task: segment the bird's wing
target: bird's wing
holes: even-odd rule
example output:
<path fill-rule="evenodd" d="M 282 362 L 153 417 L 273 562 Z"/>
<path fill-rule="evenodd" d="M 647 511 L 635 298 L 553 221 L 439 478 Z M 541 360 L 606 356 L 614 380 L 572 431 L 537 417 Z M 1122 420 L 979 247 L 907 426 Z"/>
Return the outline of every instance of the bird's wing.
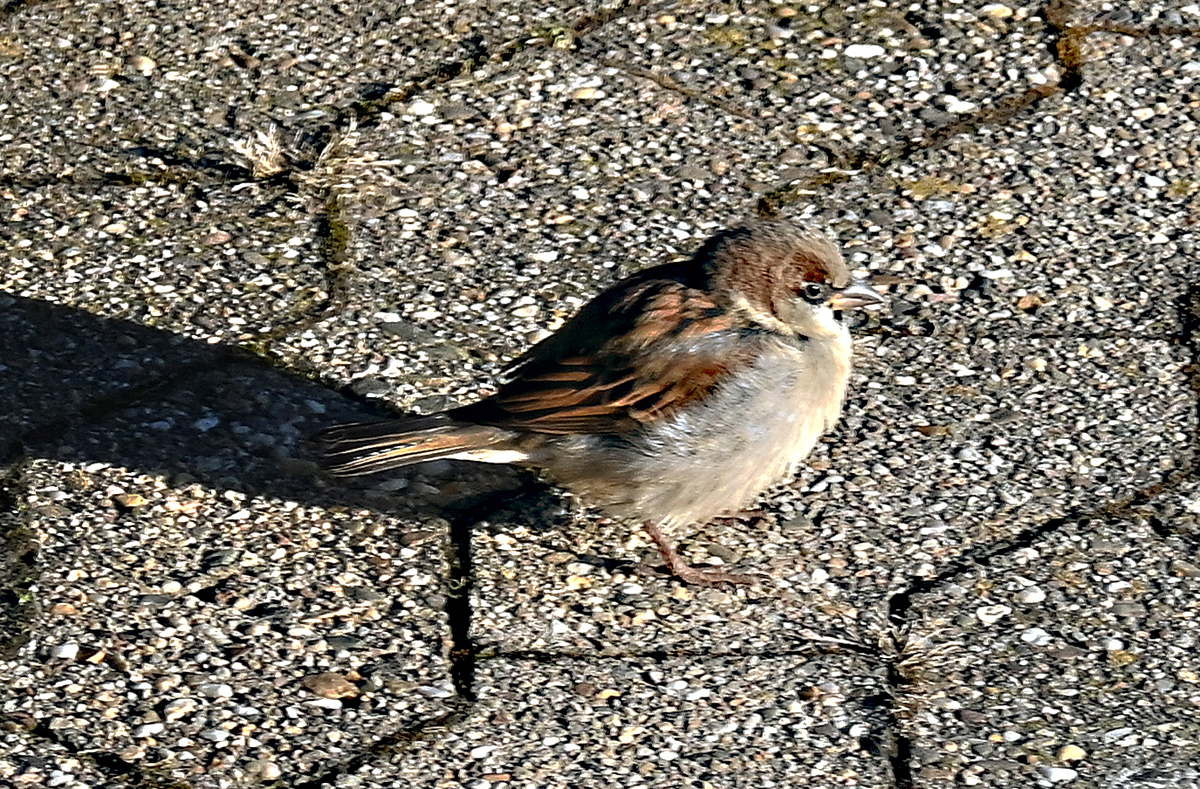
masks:
<path fill-rule="evenodd" d="M 453 412 L 451 416 L 469 421 L 531 432 L 553 434 L 626 432 L 667 415 L 702 396 L 758 357 L 764 337 L 713 302 L 704 291 L 677 280 L 649 278 L 629 282 L 625 287 L 602 294 L 554 335 L 531 349 L 512 366 L 510 376 L 493 397 Z"/>

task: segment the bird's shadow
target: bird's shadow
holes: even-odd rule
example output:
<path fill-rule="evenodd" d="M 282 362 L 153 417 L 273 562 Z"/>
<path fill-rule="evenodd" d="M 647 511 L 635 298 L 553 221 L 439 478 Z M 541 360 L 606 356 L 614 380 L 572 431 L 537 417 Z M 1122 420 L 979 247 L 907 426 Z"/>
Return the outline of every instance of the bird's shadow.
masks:
<path fill-rule="evenodd" d="M 78 309 L 0 293 L 0 460 L 8 466 L 22 458 L 47 458 L 86 464 L 105 464 L 173 480 L 182 478 L 215 488 L 321 506 L 366 506 L 400 515 L 418 515 L 437 508 L 440 500 L 456 511 L 455 495 L 427 496 L 419 506 L 406 496 L 401 481 L 392 493 L 376 479 L 365 484 L 323 478 L 317 466 L 319 448 L 308 439 L 313 433 L 340 422 L 396 416 L 384 403 L 355 395 L 348 387 L 314 380 L 236 346 L 212 343 L 120 319 L 97 316 Z M 526 489 L 531 478 L 512 470 L 478 474 L 474 463 L 443 463 L 431 471 L 451 491 L 454 481 L 476 476 L 499 488 Z"/>

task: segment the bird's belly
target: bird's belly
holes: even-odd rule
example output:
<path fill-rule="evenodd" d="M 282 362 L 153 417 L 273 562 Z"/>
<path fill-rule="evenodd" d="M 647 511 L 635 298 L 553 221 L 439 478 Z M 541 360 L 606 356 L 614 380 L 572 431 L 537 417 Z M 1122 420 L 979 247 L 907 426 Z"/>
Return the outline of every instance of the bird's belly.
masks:
<path fill-rule="evenodd" d="M 591 447 L 586 467 L 557 477 L 585 498 L 620 516 L 657 521 L 669 530 L 710 519 L 725 512 L 736 511 L 769 486 L 789 476 L 836 419 L 840 410 L 848 369 L 844 364 L 816 370 L 811 358 L 803 361 L 789 349 L 761 360 L 754 374 L 741 376 L 701 401 L 694 402 L 660 423 L 631 436 L 599 441 Z"/>

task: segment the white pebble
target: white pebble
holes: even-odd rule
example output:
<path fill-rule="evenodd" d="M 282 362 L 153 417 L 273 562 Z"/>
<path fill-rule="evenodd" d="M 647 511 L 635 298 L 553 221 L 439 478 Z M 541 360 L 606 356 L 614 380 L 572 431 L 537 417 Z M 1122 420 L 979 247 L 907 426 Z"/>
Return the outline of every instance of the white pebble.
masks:
<path fill-rule="evenodd" d="M 233 691 L 230 685 L 222 683 L 210 683 L 202 685 L 197 688 L 200 693 L 209 698 L 229 698 L 233 696 Z"/>
<path fill-rule="evenodd" d="M 538 314 L 538 307 L 535 305 L 524 305 L 512 311 L 513 315 L 520 318 L 531 318 Z"/>
<path fill-rule="evenodd" d="M 61 645 L 54 649 L 53 653 L 53 657 L 60 658 L 66 660 L 72 660 L 78 655 L 79 649 L 78 644 L 72 643 L 67 643 Z"/>
<path fill-rule="evenodd" d="M 1053 783 L 1057 783 L 1071 781 L 1078 777 L 1078 773 L 1075 769 L 1045 766 L 1043 766 L 1038 769 L 1044 777 Z"/>
<path fill-rule="evenodd" d="M 881 57 L 885 54 L 884 48 L 878 45 L 860 44 L 855 44 L 846 47 L 844 50 L 844 55 L 849 58 L 860 59 L 865 59 Z"/>
<path fill-rule="evenodd" d="M 162 723 L 156 722 L 142 725 L 135 729 L 132 736 L 135 738 L 148 738 L 162 733 L 165 727 Z"/>
<path fill-rule="evenodd" d="M 1053 640 L 1051 635 L 1043 629 L 1034 627 L 1022 632 L 1020 637 L 1022 641 L 1038 646 L 1044 646 L 1048 644 Z"/>
<path fill-rule="evenodd" d="M 305 703 L 309 706 L 325 709 L 335 710 L 343 707 L 342 701 L 338 699 L 331 699 L 319 698 L 306 701 Z"/>
<path fill-rule="evenodd" d="M 262 760 L 252 760 L 246 764 L 247 771 L 263 780 L 271 780 L 279 778 L 282 772 L 279 766 L 273 762 Z"/>

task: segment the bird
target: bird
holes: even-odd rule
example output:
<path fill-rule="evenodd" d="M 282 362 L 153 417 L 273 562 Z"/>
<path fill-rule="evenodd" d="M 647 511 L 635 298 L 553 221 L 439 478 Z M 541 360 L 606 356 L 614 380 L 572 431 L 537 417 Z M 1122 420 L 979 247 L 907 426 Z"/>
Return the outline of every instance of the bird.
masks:
<path fill-rule="evenodd" d="M 716 233 L 690 258 L 649 267 L 620 280 L 588 302 L 556 331 L 530 348 L 506 367 L 493 395 L 444 412 L 332 427 L 314 437 L 324 446 L 323 467 L 332 477 L 369 474 L 442 458 L 533 467 L 616 521 L 641 525 L 655 543 L 669 573 L 688 584 L 750 583 L 751 579 L 716 566 L 689 566 L 673 545 L 687 528 L 742 509 L 767 487 L 789 478 L 840 416 L 851 368 L 851 336 L 842 319 L 846 311 L 884 302 L 884 297 L 866 282 L 854 280 L 835 242 L 813 225 L 783 218 L 758 218 Z"/>

